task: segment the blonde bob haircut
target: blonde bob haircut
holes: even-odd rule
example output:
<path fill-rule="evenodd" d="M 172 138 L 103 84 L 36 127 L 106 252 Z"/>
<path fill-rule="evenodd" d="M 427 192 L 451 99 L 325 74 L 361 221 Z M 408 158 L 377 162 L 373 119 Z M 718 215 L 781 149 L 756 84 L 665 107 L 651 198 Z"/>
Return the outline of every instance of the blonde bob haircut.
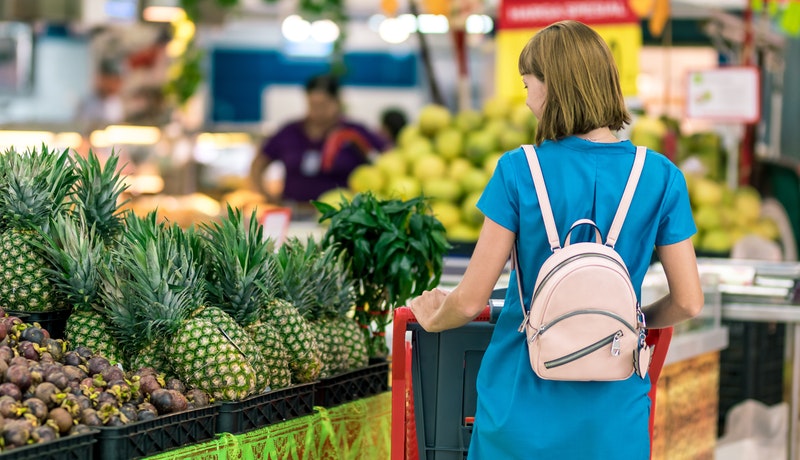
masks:
<path fill-rule="evenodd" d="M 532 75 L 545 84 L 546 95 L 535 139 L 537 145 L 546 140 L 557 140 L 571 135 L 584 134 L 598 128 L 607 127 L 616 132 L 632 120 L 626 108 L 620 85 L 619 73 L 612 55 L 606 43 L 594 30 L 582 23 L 570 19 L 552 24 L 538 32 L 526 44 L 519 57 L 519 71 L 521 75 Z"/>

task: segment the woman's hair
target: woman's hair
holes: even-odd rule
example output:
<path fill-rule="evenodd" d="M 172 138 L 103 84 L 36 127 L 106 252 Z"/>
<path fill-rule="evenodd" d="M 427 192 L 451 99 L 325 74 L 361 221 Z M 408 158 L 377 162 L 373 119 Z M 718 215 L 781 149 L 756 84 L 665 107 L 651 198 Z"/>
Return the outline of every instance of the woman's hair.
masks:
<path fill-rule="evenodd" d="M 316 91 L 323 91 L 331 97 L 335 99 L 339 99 L 339 94 L 340 86 L 337 78 L 328 74 L 322 74 L 311 77 L 305 84 L 305 90 L 306 94 Z"/>
<path fill-rule="evenodd" d="M 519 57 L 519 71 L 521 75 L 531 74 L 544 83 L 546 92 L 542 115 L 538 125 L 535 142 L 539 144 L 546 139 L 557 140 L 571 135 L 586 133 L 596 128 L 607 127 L 616 132 L 632 120 L 626 108 L 620 84 L 619 73 L 610 50 L 605 42 L 594 30 L 582 23 L 570 19 L 553 24 L 538 32 L 526 44 Z"/>

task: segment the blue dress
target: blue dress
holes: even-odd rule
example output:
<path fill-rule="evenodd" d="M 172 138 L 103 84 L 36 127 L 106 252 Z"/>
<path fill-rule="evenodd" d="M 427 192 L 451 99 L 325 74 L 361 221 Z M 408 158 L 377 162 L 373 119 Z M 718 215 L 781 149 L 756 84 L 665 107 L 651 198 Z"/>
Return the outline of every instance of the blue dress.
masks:
<path fill-rule="evenodd" d="M 644 460 L 649 458 L 650 449 L 648 425 L 650 379 L 634 376 L 624 381 L 608 382 L 570 382 L 542 380 L 531 369 L 523 334 L 516 331 L 523 319 L 513 272 L 504 305 L 482 361 L 477 380 L 478 401 L 468 460 L 550 459 L 574 460 L 609 459 Z M 605 236 L 617 207 L 633 163 L 635 146 L 628 141 L 610 144 L 593 143 L 574 136 L 558 141 L 545 141 L 537 150 L 562 245 L 570 224 L 581 218 L 593 218 Z M 684 178 L 680 170 L 663 155 L 648 150 L 640 180 L 616 247 L 628 267 L 639 298 L 642 280 L 649 265 L 654 245 L 668 245 L 688 239 L 696 232 Z M 533 183 L 523 150 L 519 148 L 503 155 L 478 204 L 479 209 L 491 220 L 519 235 L 519 253 L 525 300 L 529 302 L 536 274 L 550 252 Z M 588 225 L 574 230 L 570 241 L 587 241 L 589 236 Z"/>

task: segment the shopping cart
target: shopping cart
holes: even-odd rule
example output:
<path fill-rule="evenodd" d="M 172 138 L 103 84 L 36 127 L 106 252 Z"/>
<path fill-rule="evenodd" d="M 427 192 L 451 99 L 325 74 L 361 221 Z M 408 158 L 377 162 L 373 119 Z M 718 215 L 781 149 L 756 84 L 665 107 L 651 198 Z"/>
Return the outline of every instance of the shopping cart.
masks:
<path fill-rule="evenodd" d="M 491 337 L 495 321 L 501 307 L 488 306 L 477 318 L 463 327 L 439 333 L 427 333 L 419 326 L 409 308 L 402 307 L 395 310 L 393 324 L 392 363 L 392 460 L 463 460 L 468 450 L 476 404 L 476 378 L 481 359 Z M 651 388 L 649 394 L 652 402 L 650 416 L 650 431 L 652 440 L 655 415 L 655 397 L 658 381 L 672 336 L 673 328 L 648 330 L 647 343 L 656 345 L 650 368 Z"/>

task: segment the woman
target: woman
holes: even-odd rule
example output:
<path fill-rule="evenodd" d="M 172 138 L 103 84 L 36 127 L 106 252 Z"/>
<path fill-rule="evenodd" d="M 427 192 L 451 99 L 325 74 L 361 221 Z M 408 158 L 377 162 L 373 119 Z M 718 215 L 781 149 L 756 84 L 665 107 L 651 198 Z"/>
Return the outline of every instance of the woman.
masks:
<path fill-rule="evenodd" d="M 337 79 L 329 75 L 318 75 L 306 82 L 307 112 L 303 119 L 290 122 L 278 130 L 265 144 L 251 165 L 251 180 L 255 189 L 263 193 L 262 178 L 263 172 L 272 161 L 281 161 L 286 169 L 282 199 L 288 203 L 304 203 L 317 198 L 325 191 L 339 187 L 346 187 L 349 173 L 358 166 L 368 161 L 369 156 L 386 148 L 388 141 L 359 124 L 345 119 L 342 112 L 342 104 L 339 97 L 339 84 Z M 269 196 L 270 201 L 280 201 L 281 197 Z"/>
<path fill-rule="evenodd" d="M 628 141 L 619 141 L 613 133 L 630 121 L 620 88 L 618 71 L 607 45 L 593 30 L 577 21 L 560 21 L 533 36 L 519 56 L 519 70 L 527 92 L 526 104 L 539 120 L 536 147 L 560 235 L 565 236 L 571 224 L 581 218 L 592 218 L 605 233 L 609 227 L 633 163 L 635 146 Z M 635 375 L 626 380 L 609 382 L 581 382 L 542 380 L 532 371 L 524 336 L 516 331 L 522 320 L 515 278 L 512 274 L 503 309 L 482 362 L 477 381 L 478 401 L 468 459 L 648 459 L 650 450 L 648 429 L 650 380 Z M 422 327 L 429 331 L 440 331 L 465 325 L 483 311 L 518 236 L 520 266 L 529 279 L 533 279 L 550 252 L 530 171 L 522 148 L 504 153 L 477 206 L 486 216 L 474 253 L 461 283 L 450 294 L 439 290 L 429 291 L 408 303 Z M 703 306 L 703 295 L 690 236 L 696 232 L 683 175 L 665 156 L 648 150 L 642 174 L 616 247 L 625 262 L 638 295 L 655 246 L 669 282 L 669 295 L 643 308 L 649 328 L 664 328 L 698 315 Z M 534 282 L 523 282 L 524 295 L 528 303 Z"/>

